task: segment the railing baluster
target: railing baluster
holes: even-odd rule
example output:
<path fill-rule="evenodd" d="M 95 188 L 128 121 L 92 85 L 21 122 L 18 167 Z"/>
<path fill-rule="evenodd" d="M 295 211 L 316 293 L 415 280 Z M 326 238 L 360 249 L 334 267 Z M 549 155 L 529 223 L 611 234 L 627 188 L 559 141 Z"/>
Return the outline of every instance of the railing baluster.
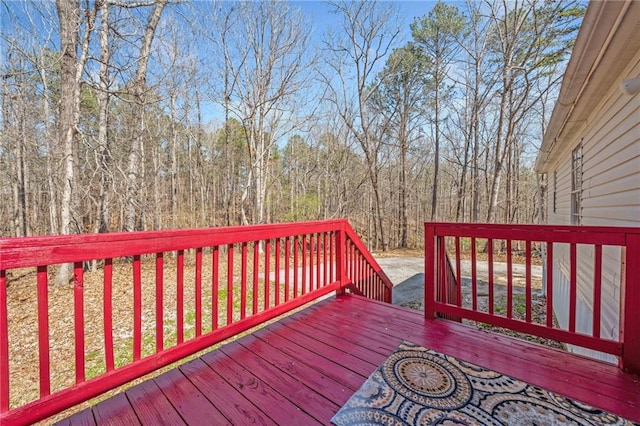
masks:
<path fill-rule="evenodd" d="M 455 239 L 455 248 L 456 270 L 456 304 L 458 307 L 462 306 L 462 292 L 461 269 L 460 246 L 460 238 L 456 236 Z"/>
<path fill-rule="evenodd" d="M 354 268 L 355 272 L 354 273 L 356 277 L 356 281 L 362 290 L 364 291 L 364 289 L 362 289 L 362 282 L 360 270 L 360 257 L 357 252 L 355 248 L 356 247 L 352 245 L 353 256 L 354 260 Z"/>
<path fill-rule="evenodd" d="M 74 274 L 73 278 L 74 286 L 74 318 L 75 340 L 75 365 L 76 385 L 85 381 L 85 358 L 84 353 L 85 349 L 84 330 L 84 289 L 83 266 L 82 262 L 74 262 Z"/>
<path fill-rule="evenodd" d="M 177 273 L 176 280 L 177 278 L 176 299 L 176 324 L 177 345 L 183 343 L 184 339 L 184 250 L 178 250 L 177 255 Z"/>
<path fill-rule="evenodd" d="M 264 241 L 265 247 L 265 251 L 264 284 L 264 310 L 266 311 L 270 306 L 270 245 L 270 240 L 268 239 Z"/>
<path fill-rule="evenodd" d="M 512 263 L 512 241 L 508 238 L 506 242 L 506 246 L 507 272 L 507 318 L 512 318 L 513 314 L 513 286 Z"/>
<path fill-rule="evenodd" d="M 471 237 L 471 253 L 472 287 L 472 309 L 477 312 L 477 269 L 476 265 L 477 261 L 476 250 L 476 241 L 475 237 Z"/>
<path fill-rule="evenodd" d="M 280 272 L 281 264 L 280 266 L 281 248 L 281 240 L 278 236 L 275 241 L 275 262 L 274 266 L 275 284 L 275 306 L 279 306 L 281 298 L 280 293 Z"/>
<path fill-rule="evenodd" d="M 322 247 L 321 236 L 323 234 L 316 234 L 316 288 L 318 289 L 322 287 L 321 278 L 321 269 L 322 265 L 321 260 L 321 252 L 325 249 Z"/>
<path fill-rule="evenodd" d="M 140 255 L 133 256 L 133 309 L 134 313 L 133 326 L 133 357 L 134 361 L 140 359 L 141 355 L 141 331 L 142 327 L 141 322 L 142 298 L 141 293 L 141 262 Z"/>
<path fill-rule="evenodd" d="M 356 265 L 355 247 L 350 241 L 349 243 L 349 259 L 350 271 L 351 271 L 350 275 L 352 279 L 354 284 L 358 284 L 358 279 Z"/>
<path fill-rule="evenodd" d="M 253 282 L 252 293 L 253 291 L 252 300 L 252 312 L 254 316 L 258 311 L 258 306 L 259 292 L 258 288 L 259 266 L 259 242 L 253 242 Z"/>
<path fill-rule="evenodd" d="M 332 235 L 332 242 L 335 243 L 335 257 L 332 258 L 332 266 L 335 261 L 335 281 L 339 281 L 339 287 L 336 295 L 341 296 L 345 294 L 345 287 L 348 280 L 346 267 L 347 251 L 346 249 L 347 245 L 346 236 L 344 231 L 344 227 L 341 226 L 339 230 Z"/>
<path fill-rule="evenodd" d="M 233 322 L 233 291 L 234 269 L 234 248 L 233 244 L 229 244 L 227 254 L 228 259 L 227 260 L 228 267 L 227 280 L 227 326 Z"/>
<path fill-rule="evenodd" d="M 354 253 L 354 258 L 355 262 L 354 263 L 356 280 L 357 284 L 363 293 L 365 292 L 365 291 L 362 280 L 361 263 L 361 259 L 359 255 L 355 252 L 355 247 L 351 246 Z"/>
<path fill-rule="evenodd" d="M 109 372 L 115 369 L 114 360 L 113 327 L 113 286 L 112 259 L 110 258 L 104 260 L 103 283 L 104 292 L 103 305 L 104 340 L 106 372 Z"/>
<path fill-rule="evenodd" d="M 577 291 L 577 245 L 574 243 L 570 243 L 570 282 L 569 305 L 569 332 L 575 332 L 576 324 Z"/>
<path fill-rule="evenodd" d="M 325 231 L 325 233 L 323 233 L 323 286 L 328 284 L 332 282 L 329 278 L 328 273 L 328 266 L 327 262 L 328 256 L 328 246 L 327 246 L 329 238 L 328 239 L 328 235 Z"/>
<path fill-rule="evenodd" d="M 329 235 L 329 278 L 327 282 L 328 284 L 337 280 L 336 276 L 334 274 L 334 265 L 337 261 L 336 259 L 334 247 L 335 241 L 335 232 L 331 232 Z"/>
<path fill-rule="evenodd" d="M 196 249 L 195 277 L 195 334 L 198 338 L 202 333 L 202 247 Z"/>
<path fill-rule="evenodd" d="M 306 235 L 302 235 L 302 248 L 301 246 L 302 252 L 301 254 L 302 258 L 302 281 L 301 285 L 302 285 L 301 293 L 302 295 L 306 294 L 307 290 L 307 278 L 308 270 L 307 272 L 306 251 Z"/>
<path fill-rule="evenodd" d="M 525 294 L 526 316 L 526 322 L 532 322 L 532 305 L 532 295 L 531 268 L 531 241 L 527 240 L 525 244 L 526 267 L 525 280 Z"/>
<path fill-rule="evenodd" d="M 309 238 L 309 291 L 313 291 L 314 289 L 314 235 L 310 233 Z"/>
<path fill-rule="evenodd" d="M 596 243 L 595 247 L 594 258 L 594 288 L 593 321 L 593 336 L 600 339 L 601 327 L 601 311 L 602 289 L 602 245 Z"/>
<path fill-rule="evenodd" d="M 8 411 L 9 407 L 10 382 L 9 377 L 9 357 L 8 322 L 7 283 L 6 274 L 5 270 L 0 270 L 0 413 Z"/>
<path fill-rule="evenodd" d="M 295 236 L 293 242 L 293 263 L 294 271 L 293 270 L 294 283 L 293 296 L 295 299 L 298 295 L 298 272 L 299 274 L 298 267 L 298 238 L 299 237 Z"/>
<path fill-rule="evenodd" d="M 164 266 L 163 257 L 163 253 L 161 252 L 156 254 L 156 268 L 155 273 L 156 283 L 156 351 L 157 353 L 162 351 L 164 347 L 164 330 L 163 307 L 163 298 L 164 276 L 163 272 Z"/>
<path fill-rule="evenodd" d="M 439 247 L 440 255 L 439 253 L 440 265 L 440 301 L 445 303 L 449 303 L 448 297 L 447 280 L 447 268 L 446 261 L 447 263 L 446 254 L 446 237 L 441 237 Z"/>
<path fill-rule="evenodd" d="M 493 259 L 493 254 L 494 248 L 493 239 L 489 238 L 487 242 L 488 266 L 488 312 L 492 315 L 494 312 L 494 282 Z"/>
<path fill-rule="evenodd" d="M 219 299 L 218 295 L 219 291 L 219 246 L 214 246 L 212 250 L 212 284 L 211 282 L 212 290 L 212 330 L 217 330 L 219 323 Z"/>
<path fill-rule="evenodd" d="M 243 241 L 241 248 L 241 295 L 240 318 L 242 319 L 246 318 L 247 300 L 247 267 L 248 269 L 247 260 L 248 256 L 247 243 Z"/>
<path fill-rule="evenodd" d="M 48 275 L 47 266 L 38 266 L 37 271 L 37 292 L 38 314 L 38 331 L 39 365 L 40 393 L 41 398 L 50 394 L 50 366 L 48 309 Z"/>
<path fill-rule="evenodd" d="M 548 241 L 546 249 L 546 324 L 548 328 L 552 328 L 554 324 L 553 323 L 553 272 L 553 243 Z"/>
<path fill-rule="evenodd" d="M 284 269 L 285 289 L 284 300 L 286 303 L 289 299 L 290 289 L 290 242 L 289 237 L 285 237 L 285 248 Z"/>

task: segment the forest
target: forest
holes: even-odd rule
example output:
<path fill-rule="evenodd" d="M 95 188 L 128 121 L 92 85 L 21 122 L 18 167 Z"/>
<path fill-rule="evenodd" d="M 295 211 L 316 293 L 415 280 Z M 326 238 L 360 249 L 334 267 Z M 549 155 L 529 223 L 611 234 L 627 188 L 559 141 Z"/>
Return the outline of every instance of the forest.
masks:
<path fill-rule="evenodd" d="M 309 4 L 280 1 L 71 0 L 2 2 L 0 138 L 0 237 L 188 228 L 310 220 L 347 217 L 373 250 L 420 246 L 424 221 L 535 223 L 542 219 L 545 179 L 532 169 L 584 11 L 584 3 L 572 0 L 493 0 L 431 3 L 426 14 L 408 18 L 402 14 L 402 3 L 366 1 L 333 1 L 322 4 L 336 25 L 314 22 Z"/>

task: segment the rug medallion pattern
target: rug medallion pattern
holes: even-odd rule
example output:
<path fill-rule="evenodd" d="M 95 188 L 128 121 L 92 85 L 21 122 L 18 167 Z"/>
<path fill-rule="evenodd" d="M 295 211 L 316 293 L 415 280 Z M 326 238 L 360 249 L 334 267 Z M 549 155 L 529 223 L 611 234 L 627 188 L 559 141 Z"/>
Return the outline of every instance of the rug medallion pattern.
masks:
<path fill-rule="evenodd" d="M 604 425 L 635 425 L 617 416 L 561 396 L 502 374 L 480 367 L 408 342 L 403 342 L 398 348 L 368 379 L 331 420 L 335 425 L 360 425 L 373 424 L 396 425 Z"/>

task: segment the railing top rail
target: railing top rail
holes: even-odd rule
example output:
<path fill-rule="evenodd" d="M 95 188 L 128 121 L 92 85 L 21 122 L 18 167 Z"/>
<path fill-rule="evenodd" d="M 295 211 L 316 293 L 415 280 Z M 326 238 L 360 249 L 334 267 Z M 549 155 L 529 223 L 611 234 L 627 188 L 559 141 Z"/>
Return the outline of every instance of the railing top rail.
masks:
<path fill-rule="evenodd" d="M 434 228 L 435 236 L 468 237 L 500 239 L 525 240 L 560 243 L 616 245 L 622 246 L 626 244 L 626 236 L 630 234 L 640 234 L 640 227 L 615 227 L 581 226 L 536 225 L 514 224 L 492 224 L 480 223 L 469 224 L 457 223 L 425 222 L 425 226 Z"/>
<path fill-rule="evenodd" d="M 343 219 L 321 221 L 225 227 L 159 231 L 148 231 L 95 234 L 83 234 L 0 239 L 0 269 L 20 268 L 96 259 L 138 255 L 152 253 L 229 244 L 234 244 L 274 238 L 283 238 L 304 234 L 339 230 L 347 221 Z"/>

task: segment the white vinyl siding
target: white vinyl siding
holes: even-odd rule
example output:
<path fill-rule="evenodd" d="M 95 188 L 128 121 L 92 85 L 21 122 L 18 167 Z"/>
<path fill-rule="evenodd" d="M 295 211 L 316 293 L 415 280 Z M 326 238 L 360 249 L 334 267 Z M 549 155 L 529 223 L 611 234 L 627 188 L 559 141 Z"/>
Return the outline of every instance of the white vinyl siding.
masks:
<path fill-rule="evenodd" d="M 552 167 L 557 173 L 556 212 L 553 211 L 553 199 L 548 200 L 548 223 L 562 225 L 571 224 L 571 178 L 572 152 L 578 145 L 582 145 L 582 178 L 581 225 L 640 227 L 640 94 L 633 96 L 623 95 L 616 85 L 611 88 L 573 141 L 563 141 L 569 145 L 563 155 L 555 161 Z M 621 284 L 621 250 L 616 247 L 603 247 L 601 337 L 618 340 Z M 593 248 L 588 246 L 578 246 L 578 303 L 576 329 L 590 334 L 592 330 L 593 294 Z M 570 264 L 568 244 L 559 244 L 554 247 L 554 284 L 554 310 L 562 328 L 568 328 Z M 634 58 L 621 79 L 640 76 L 640 52 Z M 613 361 L 612 357 L 590 351 L 572 348 L 574 351 L 606 360 Z M 546 196 L 553 197 L 551 192 Z"/>

